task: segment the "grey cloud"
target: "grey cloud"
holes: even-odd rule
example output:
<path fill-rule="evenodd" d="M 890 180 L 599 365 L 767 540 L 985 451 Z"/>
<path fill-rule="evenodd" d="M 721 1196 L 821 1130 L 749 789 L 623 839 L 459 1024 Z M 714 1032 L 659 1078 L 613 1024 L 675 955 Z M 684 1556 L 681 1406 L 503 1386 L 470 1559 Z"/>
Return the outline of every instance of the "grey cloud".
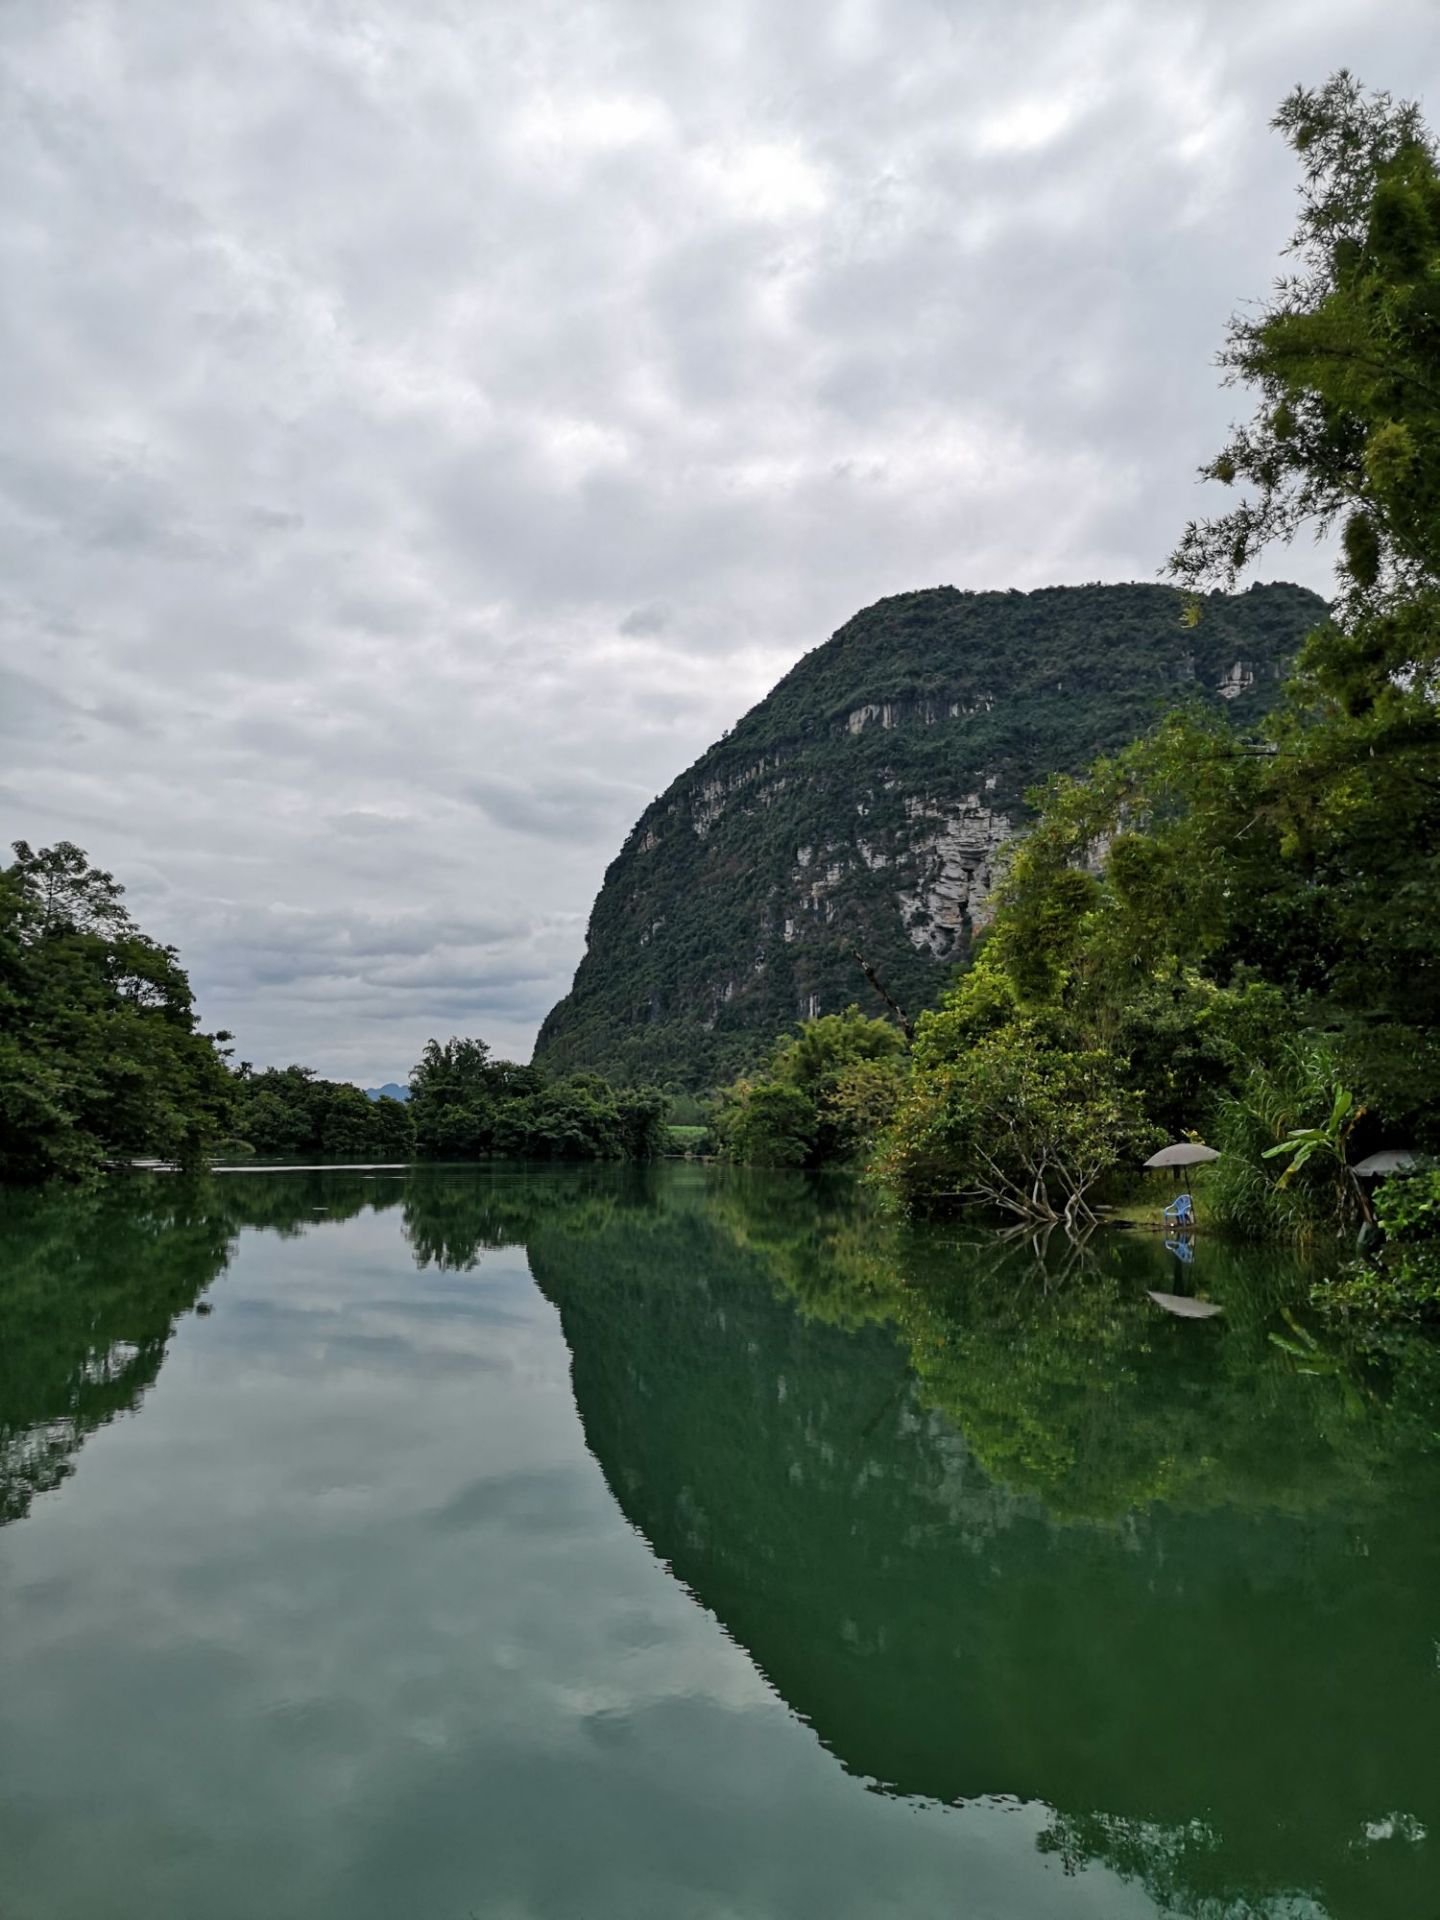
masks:
<path fill-rule="evenodd" d="M 430 1030 L 467 1021 L 517 1055 L 578 958 L 589 900 L 632 816 L 799 656 L 877 595 L 944 580 L 968 587 L 1152 576 L 1197 500 L 1193 476 L 1238 403 L 1216 387 L 1210 360 L 1232 307 L 1268 286 L 1293 214 L 1293 166 L 1265 124 L 1283 92 L 1344 62 L 1375 84 L 1436 97 L 1431 10 L 1422 0 L 1187 0 L 1159 9 L 1134 0 L 866 0 L 658 9 L 641 0 L 456 9 L 445 0 L 243 0 L 219 10 L 176 0 L 20 0 L 0 20 L 0 421 L 1 724 L 6 729 L 4 837 L 76 838 L 131 886 L 135 908 L 188 958 L 205 1019 L 235 1027 L 250 1058 L 299 1058 L 371 1083 L 403 1073 Z M 1324 585 L 1327 556 L 1303 546 L 1271 569 Z"/>
<path fill-rule="evenodd" d="M 465 794 L 498 826 L 547 839 L 595 838 L 598 832 L 614 832 L 617 821 L 628 819 L 643 807 L 649 797 L 634 786 L 596 780 L 557 779 L 540 791 L 514 779 L 482 775 L 469 781 Z"/>
<path fill-rule="evenodd" d="M 474 949 L 506 944 L 529 929 L 526 922 L 500 916 L 436 918 L 420 913 L 397 915 L 338 914 L 275 908 L 253 912 L 231 906 L 219 908 L 203 926 L 205 937 L 233 952 L 242 948 L 255 956 L 268 955 L 291 962 L 298 971 L 327 971 L 338 962 L 356 963 L 428 956 L 441 949 Z"/>
<path fill-rule="evenodd" d="M 649 637 L 664 633 L 670 625 L 670 615 L 664 607 L 656 605 L 633 609 L 619 623 L 619 633 L 632 637 Z"/>
<path fill-rule="evenodd" d="M 407 821 L 366 809 L 358 809 L 343 813 L 331 815 L 327 823 L 331 831 L 361 837 L 390 837 L 408 832 L 410 826 Z"/>
<path fill-rule="evenodd" d="M 0 731 L 22 739 L 71 721 L 78 711 L 72 702 L 21 670 L 8 668 L 0 663 Z"/>

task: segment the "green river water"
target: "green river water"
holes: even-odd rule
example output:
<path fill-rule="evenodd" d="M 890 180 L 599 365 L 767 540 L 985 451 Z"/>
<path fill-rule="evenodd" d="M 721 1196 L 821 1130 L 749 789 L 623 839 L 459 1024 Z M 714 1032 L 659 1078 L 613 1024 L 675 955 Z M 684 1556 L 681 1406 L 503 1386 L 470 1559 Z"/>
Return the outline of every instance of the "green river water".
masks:
<path fill-rule="evenodd" d="M 852 1187 L 675 1165 L 654 1170 L 338 1170 L 124 1181 L 99 1194 L 0 1195 L 0 1915 L 9 1920 L 819 1920 L 878 1915 L 973 1919 L 1438 1920 L 1440 1901 L 1440 1364 L 1420 1342 L 1362 1356 L 1308 1320 L 1293 1262 L 1200 1239 L 1184 1265 L 1154 1236 L 1107 1232 L 1082 1248 L 1015 1245 L 978 1230 L 913 1231 L 875 1219 Z M 1213 1297 L 1220 1317 L 1180 1321 L 1150 1303 L 1147 1288 Z"/>

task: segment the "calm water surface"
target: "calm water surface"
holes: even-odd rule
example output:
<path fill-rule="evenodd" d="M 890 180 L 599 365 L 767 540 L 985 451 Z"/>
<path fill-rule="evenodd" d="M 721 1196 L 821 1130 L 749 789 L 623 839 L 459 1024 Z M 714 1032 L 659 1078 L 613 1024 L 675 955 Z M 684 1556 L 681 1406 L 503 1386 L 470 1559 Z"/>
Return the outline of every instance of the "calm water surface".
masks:
<path fill-rule="evenodd" d="M 837 1916 L 1436 1920 L 1440 1913 L 1440 1410 L 1433 1349 L 1359 1357 L 1307 1324 L 1289 1264 L 1203 1242 L 1184 1270 L 1156 1239 L 1112 1234 L 1080 1251 L 1009 1246 L 981 1233 L 910 1233 L 870 1218 L 849 1189 L 677 1167 L 657 1171 L 300 1173 L 129 1184 L 99 1197 L 0 1198 L 0 1913 L 7 1920 L 520 1920 L 830 1920 Z M 1182 1323 L 1150 1305 L 1146 1287 L 1211 1294 L 1225 1314 Z"/>

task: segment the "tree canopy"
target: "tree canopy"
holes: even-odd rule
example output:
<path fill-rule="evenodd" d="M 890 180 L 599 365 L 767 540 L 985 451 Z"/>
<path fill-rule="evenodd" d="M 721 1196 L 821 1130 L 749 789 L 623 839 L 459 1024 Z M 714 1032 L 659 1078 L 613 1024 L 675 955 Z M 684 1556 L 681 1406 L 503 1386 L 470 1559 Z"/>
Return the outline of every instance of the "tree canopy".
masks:
<path fill-rule="evenodd" d="M 739 1079 L 725 1093 L 717 1120 L 718 1135 L 731 1157 L 744 1162 L 775 1166 L 805 1166 L 854 1157 L 869 1145 L 892 1114 L 905 1075 L 905 1039 L 889 1021 L 867 1017 L 853 1004 L 842 1013 L 807 1019 L 776 1041 L 756 1075 Z"/>
<path fill-rule="evenodd" d="M 409 1159 L 414 1149 L 414 1125 L 404 1103 L 388 1098 L 372 1100 L 356 1085 L 324 1079 L 301 1065 L 255 1071 L 242 1062 L 233 1091 L 230 1133 L 259 1155 L 275 1158 L 317 1157 Z"/>
<path fill-rule="evenodd" d="M 1306 1020 L 1341 1034 L 1347 1058 L 1368 1095 L 1396 1124 L 1429 1125 L 1440 1075 L 1440 407 L 1440 180 L 1434 142 L 1415 105 L 1365 90 L 1344 71 L 1316 90 L 1296 89 L 1275 119 L 1302 164 L 1301 219 L 1289 250 L 1297 265 L 1256 317 L 1235 320 L 1221 364 L 1258 394 L 1257 412 L 1206 470 L 1213 478 L 1252 489 L 1229 514 L 1190 526 L 1170 565 L 1187 585 L 1229 580 L 1271 540 L 1342 527 L 1336 614 L 1304 644 L 1287 697 L 1266 727 L 1272 754 L 1260 767 L 1218 766 L 1208 788 L 1231 822 L 1199 824 L 1196 800 L 1187 809 L 1206 868 L 1225 889 L 1234 873 L 1263 861 L 1273 879 L 1263 898 L 1225 896 L 1230 950 L 1246 945 L 1259 964 L 1301 999 Z"/>
<path fill-rule="evenodd" d="M 1176 576 L 1189 585 L 1231 584 L 1266 545 L 1310 527 L 1343 526 L 1342 607 L 1351 616 L 1409 604 L 1434 588 L 1440 552 L 1440 184 L 1434 143 L 1415 104 L 1366 90 L 1343 69 L 1318 89 L 1295 88 L 1273 119 L 1301 162 L 1301 217 L 1287 251 L 1294 264 L 1262 309 L 1233 319 L 1220 362 L 1230 380 L 1258 390 L 1258 410 L 1203 470 L 1205 477 L 1254 489 L 1226 515 L 1190 524 L 1171 563 Z"/>
<path fill-rule="evenodd" d="M 474 1038 L 454 1038 L 444 1043 L 431 1039 L 411 1075 L 409 1103 L 419 1152 L 432 1158 L 461 1160 L 497 1155 L 519 1158 L 645 1159 L 659 1154 L 665 1143 L 666 1097 L 654 1088 L 613 1088 L 596 1074 L 554 1079 L 538 1068 L 495 1059 L 486 1043 Z"/>
<path fill-rule="evenodd" d="M 90 1173 L 110 1155 L 161 1155 L 193 1164 L 222 1134 L 231 1083 L 222 1048 L 229 1035 L 199 1033 L 189 983 L 175 950 L 144 935 L 123 906 L 123 888 L 68 841 L 37 851 L 19 840 L 11 864 L 0 870 L 0 1180 L 21 1180 Z"/>

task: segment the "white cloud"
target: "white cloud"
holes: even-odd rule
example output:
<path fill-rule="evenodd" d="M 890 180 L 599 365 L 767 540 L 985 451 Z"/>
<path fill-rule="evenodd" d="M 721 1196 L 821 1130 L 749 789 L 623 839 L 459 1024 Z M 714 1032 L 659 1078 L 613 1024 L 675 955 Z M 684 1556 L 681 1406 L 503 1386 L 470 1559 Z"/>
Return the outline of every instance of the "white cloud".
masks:
<path fill-rule="evenodd" d="M 587 158 L 673 137 L 672 120 L 662 101 L 654 97 L 537 93 L 524 101 L 511 124 L 510 136 L 522 151 L 538 150 L 538 157 L 548 162 Z"/>
<path fill-rule="evenodd" d="M 1073 121 L 1073 106 L 1063 98 L 1028 97 L 1016 100 L 987 116 L 980 124 L 976 139 L 977 150 L 982 153 L 1021 154 L 1035 152 L 1052 144 Z"/>
<path fill-rule="evenodd" d="M 773 140 L 744 142 L 700 152 L 698 163 L 702 182 L 722 207 L 743 218 L 773 221 L 820 214 L 830 200 L 821 169 L 795 144 Z"/>

